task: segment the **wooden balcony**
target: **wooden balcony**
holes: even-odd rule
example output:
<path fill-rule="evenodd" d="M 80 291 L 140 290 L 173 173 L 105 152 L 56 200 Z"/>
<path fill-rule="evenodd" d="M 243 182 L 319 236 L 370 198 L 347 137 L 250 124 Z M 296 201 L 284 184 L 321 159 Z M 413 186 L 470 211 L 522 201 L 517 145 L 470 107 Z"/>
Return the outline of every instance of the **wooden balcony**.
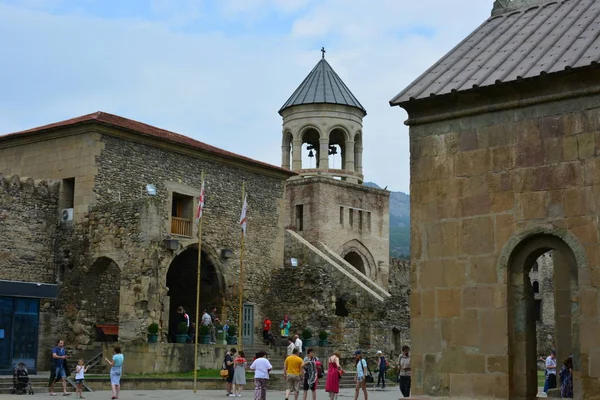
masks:
<path fill-rule="evenodd" d="M 177 235 L 191 237 L 192 235 L 192 220 L 188 219 L 175 217 L 171 217 L 172 222 L 171 223 L 171 233 Z"/>

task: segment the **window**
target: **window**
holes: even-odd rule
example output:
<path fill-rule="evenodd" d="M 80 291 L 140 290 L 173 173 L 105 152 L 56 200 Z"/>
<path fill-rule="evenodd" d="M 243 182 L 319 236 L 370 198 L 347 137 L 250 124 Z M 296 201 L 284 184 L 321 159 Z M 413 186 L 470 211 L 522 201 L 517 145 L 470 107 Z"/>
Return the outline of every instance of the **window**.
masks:
<path fill-rule="evenodd" d="M 172 198 L 171 227 L 171 232 L 172 234 L 190 237 L 192 236 L 193 201 L 193 197 L 184 195 L 177 193 L 173 193 Z"/>
<path fill-rule="evenodd" d="M 344 317 L 348 317 L 349 313 L 348 309 L 347 308 L 347 301 L 343 299 L 336 299 L 335 306 L 335 315 L 337 316 Z"/>
<path fill-rule="evenodd" d="M 534 281 L 533 284 L 533 290 L 534 294 L 539 294 L 539 283 L 536 281 Z"/>
<path fill-rule="evenodd" d="M 362 231 L 363 229 L 363 212 L 364 211 L 360 210 L 358 212 L 358 227 L 359 231 Z"/>
<path fill-rule="evenodd" d="M 353 227 L 353 223 L 354 221 L 353 222 L 354 217 L 353 219 L 354 210 L 351 208 L 349 208 L 349 223 L 350 227 Z"/>
<path fill-rule="evenodd" d="M 340 207 L 339 221 L 342 226 L 344 225 L 344 207 Z"/>
<path fill-rule="evenodd" d="M 74 196 L 75 182 L 75 178 L 68 178 L 62 180 L 60 188 L 59 201 L 59 206 L 60 210 L 59 211 L 63 209 L 74 208 Z"/>
<path fill-rule="evenodd" d="M 295 214 L 296 222 L 296 229 L 299 231 L 303 231 L 303 206 L 301 203 L 300 205 L 296 205 L 296 216 Z"/>

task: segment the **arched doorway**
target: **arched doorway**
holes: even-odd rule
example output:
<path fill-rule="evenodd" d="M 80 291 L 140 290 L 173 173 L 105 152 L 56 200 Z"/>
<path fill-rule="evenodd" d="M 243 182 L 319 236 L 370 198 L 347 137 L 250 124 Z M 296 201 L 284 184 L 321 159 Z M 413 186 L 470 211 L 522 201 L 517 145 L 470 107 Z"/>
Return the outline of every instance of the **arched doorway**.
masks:
<path fill-rule="evenodd" d="M 363 274 L 366 274 L 364 263 L 363 259 L 362 258 L 357 252 L 351 251 L 344 256 L 344 260 L 345 260 L 349 263 L 355 268 Z"/>
<path fill-rule="evenodd" d="M 579 343 L 579 310 L 578 266 L 572 249 L 560 238 L 545 234 L 530 237 L 519 243 L 509 257 L 508 266 L 508 333 L 509 355 L 509 390 L 511 399 L 535 399 L 538 392 L 537 364 L 536 309 L 534 288 L 529 279 L 529 275 L 535 265 L 536 260 L 543 254 L 553 250 L 554 268 L 553 276 L 554 288 L 557 363 L 559 368 L 567 357 L 572 355 L 576 380 L 581 367 Z M 575 390 L 581 387 L 574 382 Z"/>
<path fill-rule="evenodd" d="M 197 276 L 198 246 L 194 245 L 187 248 L 175 257 L 171 263 L 168 271 L 166 285 L 168 289 L 169 303 L 169 336 L 175 333 L 179 319 L 176 312 L 178 307 L 182 306 L 190 317 L 191 321 L 195 321 L 197 288 Z M 212 257 L 206 252 L 202 250 L 200 301 L 200 315 L 203 309 L 209 309 L 213 307 L 220 309 L 223 303 L 224 285 L 223 276 L 219 273 Z"/>

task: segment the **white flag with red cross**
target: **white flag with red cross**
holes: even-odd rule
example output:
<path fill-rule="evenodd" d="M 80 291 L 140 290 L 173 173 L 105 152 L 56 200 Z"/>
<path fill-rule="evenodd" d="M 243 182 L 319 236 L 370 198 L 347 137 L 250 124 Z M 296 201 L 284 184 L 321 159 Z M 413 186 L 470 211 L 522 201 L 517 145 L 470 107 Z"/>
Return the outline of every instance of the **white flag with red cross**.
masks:
<path fill-rule="evenodd" d="M 200 194 L 198 200 L 198 206 L 196 214 L 196 220 L 198 221 L 202 218 L 204 205 L 205 197 L 205 188 L 204 181 L 203 179 L 201 186 Z"/>

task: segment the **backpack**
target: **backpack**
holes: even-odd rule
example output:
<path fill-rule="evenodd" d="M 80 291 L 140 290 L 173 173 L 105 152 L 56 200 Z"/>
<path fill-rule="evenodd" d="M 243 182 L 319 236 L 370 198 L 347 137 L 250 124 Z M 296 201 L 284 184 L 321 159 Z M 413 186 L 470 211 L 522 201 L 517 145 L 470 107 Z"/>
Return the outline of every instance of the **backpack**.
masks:
<path fill-rule="evenodd" d="M 315 363 L 316 364 L 317 374 L 317 378 L 320 379 L 324 377 L 324 369 L 322 363 L 317 359 Z"/>

